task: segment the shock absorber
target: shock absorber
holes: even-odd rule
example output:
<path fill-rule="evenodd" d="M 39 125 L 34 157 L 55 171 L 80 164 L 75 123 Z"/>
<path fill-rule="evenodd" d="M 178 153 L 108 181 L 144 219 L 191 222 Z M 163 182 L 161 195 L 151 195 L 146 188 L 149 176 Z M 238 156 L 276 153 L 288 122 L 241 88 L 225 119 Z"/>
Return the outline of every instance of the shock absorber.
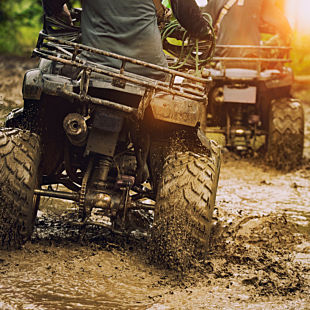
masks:
<path fill-rule="evenodd" d="M 96 158 L 94 158 L 94 165 L 91 160 L 89 167 L 86 172 L 85 180 L 83 182 L 80 197 L 79 210 L 80 218 L 84 219 L 90 216 L 93 207 L 102 208 L 109 208 L 111 205 L 111 196 L 105 192 L 107 185 L 107 180 L 110 168 L 112 164 L 112 158 L 108 156 L 96 155 Z M 89 178 L 89 182 L 87 181 Z"/>
<path fill-rule="evenodd" d="M 241 104 L 237 104 L 234 108 L 233 121 L 231 133 L 232 139 L 232 143 L 236 151 L 244 151 L 247 149 L 245 135 L 245 131 L 242 122 L 243 117 L 242 108 Z"/>
<path fill-rule="evenodd" d="M 112 163 L 112 157 L 103 155 L 98 155 L 95 165 L 92 178 L 92 183 L 96 188 L 100 188 L 105 187 L 105 186 Z"/>
<path fill-rule="evenodd" d="M 232 142 L 232 143 L 235 150 L 241 152 L 245 152 L 249 150 L 250 144 L 251 130 L 250 130 L 244 126 L 243 121 L 243 108 L 242 104 L 237 104 L 235 111 L 234 109 L 233 124 L 231 132 Z"/>
<path fill-rule="evenodd" d="M 237 104 L 234 115 L 233 122 L 233 126 L 236 128 L 240 128 L 242 125 L 242 116 L 243 118 L 242 112 L 242 108 L 241 104 Z"/>

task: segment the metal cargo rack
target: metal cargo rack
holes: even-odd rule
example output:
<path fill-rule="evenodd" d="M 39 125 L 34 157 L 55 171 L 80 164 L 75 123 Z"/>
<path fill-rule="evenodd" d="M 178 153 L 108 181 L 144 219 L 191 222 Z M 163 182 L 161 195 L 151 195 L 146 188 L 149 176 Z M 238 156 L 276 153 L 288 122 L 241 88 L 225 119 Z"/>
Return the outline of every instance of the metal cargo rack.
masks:
<path fill-rule="evenodd" d="M 80 70 L 80 78 L 79 82 L 80 94 L 69 90 L 65 85 L 58 87 L 58 93 L 62 95 L 71 97 L 82 102 L 87 102 L 108 107 L 114 109 L 129 113 L 140 113 L 136 108 L 129 107 L 113 102 L 92 97 L 88 94 L 88 90 L 90 83 L 92 73 L 99 77 L 108 77 L 112 80 L 111 84 L 121 90 L 125 88 L 127 83 L 138 86 L 145 90 L 142 100 L 144 107 L 148 105 L 156 92 L 163 92 L 174 96 L 178 96 L 204 104 L 207 104 L 207 93 L 212 81 L 211 77 L 203 78 L 145 62 L 99 49 L 47 35 L 41 31 L 38 42 L 40 42 L 33 53 L 37 56 L 56 62 L 75 67 Z M 131 73 L 126 71 L 126 63 L 131 63 L 140 66 L 147 67 L 167 75 L 166 81 L 157 80 Z M 101 55 L 119 60 L 121 63 L 120 69 L 117 69 L 101 65 L 95 62 L 90 61 L 81 56 L 82 51 L 95 55 Z"/>
<path fill-rule="evenodd" d="M 217 45 L 216 48 L 219 49 L 239 49 L 254 50 L 258 53 L 258 57 L 213 57 L 213 62 L 217 63 L 217 67 L 219 67 L 220 74 L 217 76 L 213 76 L 214 81 L 215 80 L 219 79 L 223 80 L 223 78 L 229 80 L 248 80 L 248 78 L 235 78 L 227 76 L 227 62 L 232 62 L 237 64 L 234 68 L 239 68 L 237 63 L 242 62 L 243 66 L 242 68 L 246 69 L 244 66 L 245 63 L 248 63 L 252 70 L 256 70 L 256 76 L 250 79 L 261 79 L 261 73 L 265 71 L 264 65 L 279 64 L 280 66 L 276 68 L 279 72 L 285 68 L 284 64 L 291 63 L 292 60 L 289 57 L 289 53 L 292 47 L 282 46 L 269 46 L 237 45 Z M 274 57 L 268 58 L 263 54 L 270 51 L 275 51 L 283 53 L 283 57 Z M 253 66 L 254 63 L 257 66 Z"/>

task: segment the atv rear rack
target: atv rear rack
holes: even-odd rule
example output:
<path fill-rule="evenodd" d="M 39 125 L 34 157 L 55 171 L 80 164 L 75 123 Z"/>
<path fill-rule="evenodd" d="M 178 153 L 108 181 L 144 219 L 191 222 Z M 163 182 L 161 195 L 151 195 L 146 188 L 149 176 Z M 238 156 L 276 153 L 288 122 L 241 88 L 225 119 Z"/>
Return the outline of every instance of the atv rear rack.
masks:
<path fill-rule="evenodd" d="M 84 102 L 87 101 L 96 104 L 111 105 L 115 108 L 124 112 L 132 113 L 134 109 L 115 103 L 108 102 L 98 98 L 94 98 L 88 95 L 88 90 L 91 74 L 95 73 L 100 76 L 112 78 L 112 85 L 121 89 L 125 87 L 127 82 L 145 88 L 147 100 L 150 101 L 150 93 L 155 94 L 155 92 L 164 92 L 174 96 L 178 96 L 206 104 L 207 100 L 207 91 L 212 81 L 211 77 L 203 78 L 163 67 L 113 53 L 81 44 L 46 35 L 42 31 L 40 34 L 38 47 L 34 51 L 34 55 L 56 62 L 75 67 L 81 71 L 79 75 L 82 77 L 79 82 L 80 90 L 79 94 L 67 90 L 64 84 L 63 90 L 57 90 L 65 95 Z M 131 63 L 140 66 L 147 67 L 167 75 L 167 81 L 162 81 L 149 78 L 128 72 L 125 69 L 127 63 Z M 111 68 L 88 60 L 80 56 L 81 52 L 86 52 L 113 58 L 121 61 L 121 65 L 120 69 Z"/>
<path fill-rule="evenodd" d="M 293 62 L 289 57 L 289 52 L 291 49 L 291 47 L 283 46 L 270 46 L 238 45 L 217 45 L 216 48 L 220 50 L 223 49 L 227 49 L 236 50 L 240 49 L 245 50 L 256 50 L 258 54 L 258 57 L 213 57 L 213 61 L 220 64 L 220 69 L 223 73 L 223 76 L 226 77 L 226 71 L 227 65 L 226 67 L 227 62 L 237 63 L 235 68 L 239 68 L 238 65 L 239 62 L 243 62 L 242 68 L 244 68 L 244 64 L 247 63 L 251 66 L 256 63 L 257 78 L 259 77 L 261 72 L 264 71 L 263 65 L 279 64 L 282 68 L 285 64 Z M 267 51 L 275 51 L 280 52 L 284 55 L 281 57 L 271 57 L 269 58 L 262 54 L 269 52 Z"/>

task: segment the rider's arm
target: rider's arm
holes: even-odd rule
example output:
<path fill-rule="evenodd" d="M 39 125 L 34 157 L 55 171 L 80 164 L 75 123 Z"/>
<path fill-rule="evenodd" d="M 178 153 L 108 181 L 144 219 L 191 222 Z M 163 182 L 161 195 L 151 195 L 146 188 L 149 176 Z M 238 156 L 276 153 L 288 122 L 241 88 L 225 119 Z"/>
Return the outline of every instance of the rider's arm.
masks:
<path fill-rule="evenodd" d="M 201 12 L 198 6 L 194 0 L 171 0 L 171 5 L 174 15 L 182 26 L 190 33 L 197 37 L 203 37 L 208 34 L 209 30 L 209 25 L 203 17 Z"/>
<path fill-rule="evenodd" d="M 72 19 L 70 13 L 66 4 L 69 0 L 42 0 L 44 11 L 48 16 L 53 16 L 58 18 L 68 25 L 72 25 Z"/>

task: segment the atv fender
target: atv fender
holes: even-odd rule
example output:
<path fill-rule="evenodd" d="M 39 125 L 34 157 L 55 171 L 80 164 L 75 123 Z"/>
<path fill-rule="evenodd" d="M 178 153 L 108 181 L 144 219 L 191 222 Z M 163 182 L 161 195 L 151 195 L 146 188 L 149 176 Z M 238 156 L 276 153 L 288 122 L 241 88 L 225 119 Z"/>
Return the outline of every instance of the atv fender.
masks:
<path fill-rule="evenodd" d="M 155 119 L 187 126 L 194 127 L 201 121 L 201 117 L 203 113 L 204 106 L 202 102 L 187 99 L 177 96 L 175 96 L 163 93 L 157 93 L 153 99 L 150 104 L 153 115 Z"/>
<path fill-rule="evenodd" d="M 23 91 L 22 89 L 23 95 L 23 99 L 29 99 L 40 100 L 43 89 L 43 80 L 42 73 L 40 69 L 34 69 L 27 71 L 24 77 L 23 86 Z"/>

